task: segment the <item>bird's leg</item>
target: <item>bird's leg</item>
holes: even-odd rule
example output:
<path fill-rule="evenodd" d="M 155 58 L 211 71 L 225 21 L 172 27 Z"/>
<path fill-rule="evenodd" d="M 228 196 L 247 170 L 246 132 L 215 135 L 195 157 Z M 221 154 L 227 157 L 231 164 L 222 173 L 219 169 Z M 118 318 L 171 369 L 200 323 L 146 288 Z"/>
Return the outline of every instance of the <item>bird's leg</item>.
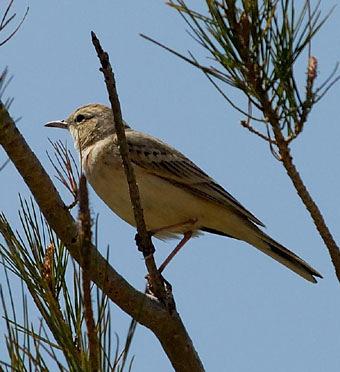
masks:
<path fill-rule="evenodd" d="M 190 239 L 191 238 L 193 233 L 192 231 L 187 231 L 189 232 L 185 232 L 183 238 L 175 248 L 159 267 L 158 271 L 161 273 L 173 258 L 180 250 Z"/>
<path fill-rule="evenodd" d="M 194 231 L 187 231 L 186 233 L 185 231 L 183 238 L 161 265 L 158 270 L 160 274 L 161 273 L 172 259 L 186 243 L 192 236 L 193 232 Z M 178 223 L 176 224 L 165 226 L 155 229 L 154 229 L 149 232 L 153 235 L 157 234 L 163 231 L 175 230 L 178 228 L 189 225 L 190 226 L 194 227 L 195 223 L 197 222 L 197 218 L 193 219 L 189 219 L 183 222 Z"/>

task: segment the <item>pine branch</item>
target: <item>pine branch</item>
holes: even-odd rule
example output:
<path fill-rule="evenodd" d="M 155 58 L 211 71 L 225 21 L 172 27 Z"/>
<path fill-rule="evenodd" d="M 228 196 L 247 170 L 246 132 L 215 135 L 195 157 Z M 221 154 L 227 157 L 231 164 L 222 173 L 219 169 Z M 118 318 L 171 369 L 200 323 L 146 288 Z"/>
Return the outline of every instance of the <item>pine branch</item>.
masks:
<path fill-rule="evenodd" d="M 186 61 L 214 79 L 241 90 L 251 104 L 262 114 L 265 121 L 267 133 L 250 125 L 248 119 L 241 122 L 249 131 L 268 142 L 272 153 L 283 165 L 305 207 L 309 212 L 315 225 L 329 252 L 338 279 L 340 282 L 340 250 L 325 222 L 320 210 L 310 194 L 294 164 L 289 144 L 302 133 L 313 107 L 340 78 L 336 75 L 338 63 L 328 79 L 317 88 L 316 85 L 318 60 L 311 53 L 312 40 L 330 16 L 332 10 L 322 19 L 319 2 L 312 8 L 309 0 L 298 2 L 293 0 L 257 2 L 241 1 L 243 2 L 206 0 L 208 14 L 201 14 L 189 8 L 184 0 L 171 0 L 168 4 L 179 12 L 189 26 L 201 46 L 207 50 L 215 64 L 214 66 L 206 66 L 198 62 L 191 54 L 189 58 L 149 38 L 148 39 Z M 299 88 L 293 67 L 304 52 L 308 55 L 306 79 L 304 92 Z M 239 106 L 238 111 L 244 111 Z M 222 91 L 217 89 L 225 97 Z"/>

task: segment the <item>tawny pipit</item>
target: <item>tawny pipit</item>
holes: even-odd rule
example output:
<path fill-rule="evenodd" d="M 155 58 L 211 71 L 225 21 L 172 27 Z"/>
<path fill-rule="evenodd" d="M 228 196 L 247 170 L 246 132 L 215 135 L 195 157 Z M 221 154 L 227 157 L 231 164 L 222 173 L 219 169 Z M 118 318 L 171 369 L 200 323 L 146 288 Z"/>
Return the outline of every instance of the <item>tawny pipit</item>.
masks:
<path fill-rule="evenodd" d="M 242 240 L 252 245 L 309 281 L 316 282 L 315 277 L 322 276 L 303 260 L 260 230 L 258 226 L 264 227 L 263 223 L 247 210 L 231 195 L 191 161 L 178 151 L 158 139 L 132 129 L 125 124 L 125 130 L 130 160 L 133 164 L 141 197 L 147 229 L 157 237 L 164 239 L 184 235 L 180 247 L 191 237 L 203 232 L 207 232 Z M 91 185 L 103 201 L 119 216 L 131 225 L 136 226 L 129 196 L 128 186 L 119 151 L 112 112 L 110 108 L 100 104 L 90 104 L 79 108 L 65 120 L 50 122 L 45 126 L 69 129 L 75 143 L 75 147 L 80 151 L 82 166 Z"/>

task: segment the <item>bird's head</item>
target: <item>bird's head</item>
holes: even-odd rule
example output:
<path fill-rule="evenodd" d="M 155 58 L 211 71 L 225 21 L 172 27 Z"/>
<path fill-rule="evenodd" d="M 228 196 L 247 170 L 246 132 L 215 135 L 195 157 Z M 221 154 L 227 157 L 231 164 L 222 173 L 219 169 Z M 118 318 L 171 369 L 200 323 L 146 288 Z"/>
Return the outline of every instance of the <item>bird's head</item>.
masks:
<path fill-rule="evenodd" d="M 44 125 L 47 127 L 60 128 L 69 130 L 72 136 L 77 149 L 84 149 L 98 141 L 106 138 L 106 137 L 115 133 L 115 129 L 113 116 L 111 108 L 101 104 L 88 104 L 77 109 L 72 113 L 71 113 L 67 119 L 59 121 L 51 121 Z M 124 122 L 125 128 L 130 128 L 125 124 Z"/>

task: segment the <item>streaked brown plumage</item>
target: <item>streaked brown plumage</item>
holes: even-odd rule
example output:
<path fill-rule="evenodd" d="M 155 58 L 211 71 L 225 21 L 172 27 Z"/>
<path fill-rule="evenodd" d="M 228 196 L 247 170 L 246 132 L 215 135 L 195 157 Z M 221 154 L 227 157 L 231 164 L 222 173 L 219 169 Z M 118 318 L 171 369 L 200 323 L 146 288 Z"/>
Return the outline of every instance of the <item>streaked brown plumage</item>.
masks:
<path fill-rule="evenodd" d="M 226 236 L 245 241 L 281 263 L 310 282 L 316 282 L 315 277 L 322 276 L 303 260 L 264 233 L 258 226 L 264 227 L 263 223 L 239 203 L 235 198 L 180 152 L 156 138 L 132 129 L 126 125 L 126 135 L 130 158 L 133 163 L 141 198 L 147 229 L 155 232 L 156 237 L 165 239 L 188 233 L 196 235 L 203 231 Z M 47 126 L 68 128 L 73 136 L 76 148 L 81 149 L 82 165 L 89 181 L 98 195 L 114 212 L 131 225 L 135 225 L 126 179 L 119 151 L 111 109 L 101 104 L 91 104 L 79 108 L 64 121 L 47 123 Z"/>

